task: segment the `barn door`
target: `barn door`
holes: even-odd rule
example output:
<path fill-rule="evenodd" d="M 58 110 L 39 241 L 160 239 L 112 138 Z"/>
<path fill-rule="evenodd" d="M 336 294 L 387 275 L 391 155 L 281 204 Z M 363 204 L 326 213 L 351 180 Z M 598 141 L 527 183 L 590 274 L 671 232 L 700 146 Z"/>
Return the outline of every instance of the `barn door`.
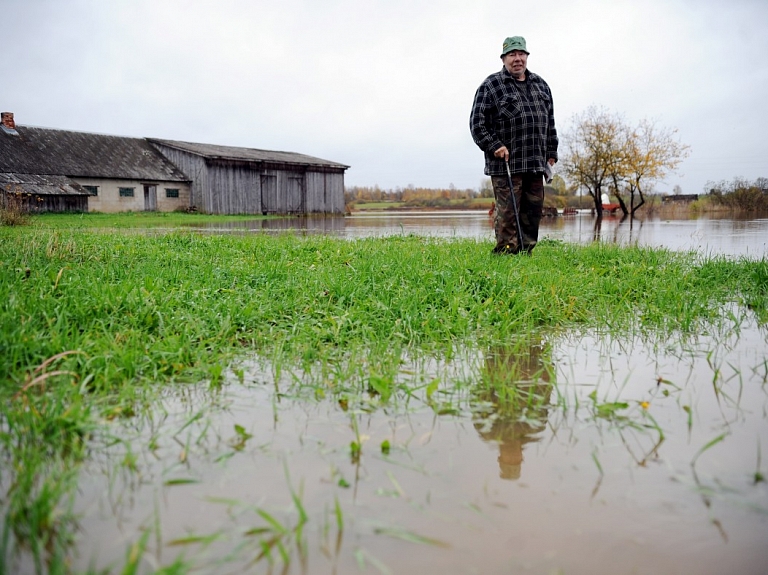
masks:
<path fill-rule="evenodd" d="M 157 185 L 144 185 L 144 211 L 157 211 Z"/>
<path fill-rule="evenodd" d="M 277 194 L 277 179 L 276 175 L 268 174 L 261 174 L 261 198 L 262 214 L 271 214 L 278 213 L 279 209 Z"/>
<path fill-rule="evenodd" d="M 287 188 L 286 207 L 288 213 L 295 213 L 302 214 L 306 212 L 306 200 L 304 174 L 288 174 L 287 179 Z"/>

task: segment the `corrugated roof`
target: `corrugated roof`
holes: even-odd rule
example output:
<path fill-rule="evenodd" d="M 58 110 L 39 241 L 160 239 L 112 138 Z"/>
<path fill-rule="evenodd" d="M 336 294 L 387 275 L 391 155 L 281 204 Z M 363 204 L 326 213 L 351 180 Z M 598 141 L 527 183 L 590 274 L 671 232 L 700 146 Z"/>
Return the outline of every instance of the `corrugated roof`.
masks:
<path fill-rule="evenodd" d="M 0 189 L 9 193 L 13 193 L 19 191 L 29 194 L 38 195 L 50 195 L 89 196 L 90 194 L 80 185 L 66 176 L 54 175 L 20 174 L 14 173 L 0 173 Z"/>
<path fill-rule="evenodd" d="M 145 139 L 106 135 L 17 125 L 18 136 L 0 132 L 0 172 L 9 172 L 19 174 L 46 174 L 79 177 L 188 182 L 189 178 L 164 157 Z"/>
<path fill-rule="evenodd" d="M 150 138 L 148 141 L 212 159 L 219 159 L 241 161 L 268 162 L 328 167 L 342 169 L 346 169 L 350 166 L 298 153 L 266 150 L 239 147 L 194 143 L 170 140 Z"/>

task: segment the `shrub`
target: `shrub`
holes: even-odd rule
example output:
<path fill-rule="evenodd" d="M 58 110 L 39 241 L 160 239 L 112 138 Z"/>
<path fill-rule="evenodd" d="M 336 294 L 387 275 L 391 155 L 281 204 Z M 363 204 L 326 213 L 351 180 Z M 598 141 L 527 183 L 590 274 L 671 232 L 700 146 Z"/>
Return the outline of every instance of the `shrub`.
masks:
<path fill-rule="evenodd" d="M 718 183 L 708 182 L 706 188 L 713 203 L 731 208 L 750 212 L 763 211 L 768 211 L 768 179 L 762 178 L 752 181 L 740 178 L 736 178 L 730 182 L 722 181 Z"/>
<path fill-rule="evenodd" d="M 0 225 L 9 226 L 27 225 L 30 221 L 30 216 L 28 202 L 29 196 L 31 195 L 19 190 L 10 191 L 4 190 L 0 192 Z"/>

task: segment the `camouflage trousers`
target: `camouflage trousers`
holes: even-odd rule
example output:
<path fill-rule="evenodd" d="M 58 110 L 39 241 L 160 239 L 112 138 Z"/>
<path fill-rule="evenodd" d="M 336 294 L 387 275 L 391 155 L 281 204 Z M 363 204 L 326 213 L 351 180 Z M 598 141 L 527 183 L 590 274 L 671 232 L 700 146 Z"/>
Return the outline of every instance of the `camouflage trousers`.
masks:
<path fill-rule="evenodd" d="M 544 200 L 543 181 L 543 174 L 537 173 L 512 174 L 512 183 L 517 204 L 524 245 L 519 247 L 516 221 L 509 182 L 507 176 L 491 176 L 495 199 L 494 226 L 496 238 L 494 253 L 515 254 L 525 250 L 529 255 L 536 245 Z"/>

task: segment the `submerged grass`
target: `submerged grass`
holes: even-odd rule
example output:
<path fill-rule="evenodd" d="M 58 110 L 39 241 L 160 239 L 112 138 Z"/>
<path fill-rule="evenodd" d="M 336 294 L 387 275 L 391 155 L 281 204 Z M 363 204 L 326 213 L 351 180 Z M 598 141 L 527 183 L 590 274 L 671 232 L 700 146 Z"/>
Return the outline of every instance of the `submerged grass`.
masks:
<path fill-rule="evenodd" d="M 106 228 L 114 229 L 194 226 L 204 224 L 227 222 L 249 221 L 274 218 L 276 216 L 255 216 L 219 215 L 177 212 L 138 212 L 116 213 L 96 213 L 90 212 L 79 214 L 51 213 L 38 214 L 30 217 L 28 223 L 37 228 L 44 228 L 55 227 L 61 229 L 73 228 L 80 229 Z"/>
<path fill-rule="evenodd" d="M 490 245 L 469 240 L 438 240 L 409 236 L 347 240 L 324 237 L 266 236 L 221 237 L 177 232 L 154 236 L 106 234 L 74 229 L 0 228 L 0 442 L 3 527 L 0 543 L 0 574 L 22 548 L 30 551 L 37 571 L 66 572 L 66 548 L 74 538 L 74 520 L 67 505 L 90 434 L 105 420 L 131 416 L 148 403 L 160 383 L 207 380 L 215 388 L 234 356 L 252 349 L 280 364 L 321 365 L 331 379 L 356 379 L 385 401 L 391 394 L 402 354 L 450 357 L 456 347 L 470 343 L 489 350 L 505 348 L 517 337 L 545 330 L 579 329 L 630 333 L 641 330 L 692 335 L 713 325 L 737 328 L 741 317 L 722 315 L 725 305 L 768 321 L 768 262 L 717 258 L 700 261 L 695 255 L 648 248 L 621 248 L 603 244 L 584 247 L 543 241 L 531 258 L 491 256 Z M 494 380 L 492 365 L 475 391 L 483 400 L 517 407 L 536 426 L 553 390 L 548 384 L 514 389 Z M 548 381 L 534 360 L 509 372 L 515 380 Z M 610 418 L 617 410 L 601 402 L 596 416 Z M 427 399 L 432 399 L 437 384 L 426 384 Z M 240 442 L 248 441 L 244 430 L 235 428 Z M 501 351 L 488 361 L 504 362 Z M 301 541 L 301 522 L 295 540 Z"/>

